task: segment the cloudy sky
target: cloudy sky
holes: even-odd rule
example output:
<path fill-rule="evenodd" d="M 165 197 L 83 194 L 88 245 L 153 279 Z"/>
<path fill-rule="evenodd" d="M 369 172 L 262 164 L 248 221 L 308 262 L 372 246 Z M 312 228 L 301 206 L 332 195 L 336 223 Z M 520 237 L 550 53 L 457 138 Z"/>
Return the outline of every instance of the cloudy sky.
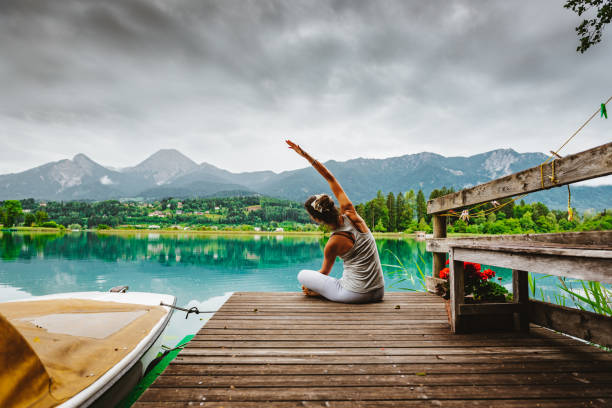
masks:
<path fill-rule="evenodd" d="M 582 55 L 575 51 L 578 42 L 574 29 L 581 19 L 562 7 L 564 1 L 384 1 L 110 0 L 1 0 L 0 5 L 0 173 L 15 172 L 82 153 L 105 165 L 120 167 L 134 165 L 161 148 L 176 148 L 199 163 L 204 161 L 232 171 L 270 170 L 279 171 L 302 167 L 306 164 L 284 147 L 284 138 L 293 138 L 319 159 L 381 158 L 428 151 L 449 155 L 470 155 L 498 148 L 546 152 L 559 146 L 612 92 L 612 27 L 604 35 L 603 42 Z M 597 118 L 563 151 L 568 154 L 611 141 L 612 118 L 607 122 Z"/>

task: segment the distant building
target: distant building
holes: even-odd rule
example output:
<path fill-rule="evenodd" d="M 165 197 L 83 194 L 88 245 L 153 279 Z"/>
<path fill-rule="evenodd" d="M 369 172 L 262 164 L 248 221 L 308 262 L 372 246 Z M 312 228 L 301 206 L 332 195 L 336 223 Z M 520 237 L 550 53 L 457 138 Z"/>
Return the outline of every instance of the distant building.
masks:
<path fill-rule="evenodd" d="M 165 218 L 166 216 L 166 214 L 160 211 L 154 211 L 148 214 L 149 217 L 156 217 Z"/>
<path fill-rule="evenodd" d="M 176 213 L 178 215 L 184 214 L 183 213 L 183 211 L 182 210 L 178 210 L 177 208 Z"/>
<path fill-rule="evenodd" d="M 279 227 L 275 229 L 275 232 L 283 232 L 284 230 L 283 228 Z"/>
<path fill-rule="evenodd" d="M 41 202 L 39 205 L 42 207 L 46 207 L 47 205 L 47 203 L 45 202 Z"/>
<path fill-rule="evenodd" d="M 205 214 L 210 214 L 210 212 L 211 211 L 207 210 L 206 209 Z"/>
<path fill-rule="evenodd" d="M 160 229 L 160 226 L 158 225 L 150 225 L 149 224 L 148 229 Z"/>
<path fill-rule="evenodd" d="M 259 227 L 254 227 L 254 231 L 261 231 L 261 228 Z"/>
<path fill-rule="evenodd" d="M 177 204 L 177 208 L 181 209 L 182 207 L 183 209 L 183 204 L 182 202 L 178 202 Z"/>
<path fill-rule="evenodd" d="M 215 210 L 219 210 L 221 208 L 219 206 L 215 206 Z"/>

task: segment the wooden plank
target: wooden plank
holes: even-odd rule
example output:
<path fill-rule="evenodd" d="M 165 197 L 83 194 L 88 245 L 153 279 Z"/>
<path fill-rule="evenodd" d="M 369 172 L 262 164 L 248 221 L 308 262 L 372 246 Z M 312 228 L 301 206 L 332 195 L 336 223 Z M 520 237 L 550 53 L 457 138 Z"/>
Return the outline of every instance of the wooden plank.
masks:
<path fill-rule="evenodd" d="M 450 293 L 451 327 L 452 333 L 461 333 L 463 330 L 460 314 L 460 305 L 463 303 L 465 295 L 464 291 L 465 281 L 465 275 L 463 262 L 460 262 L 456 259 L 454 249 L 451 249 L 449 266 L 450 265 L 449 281 Z"/>
<path fill-rule="evenodd" d="M 568 277 L 585 280 L 612 283 L 612 260 L 600 258 L 589 258 L 574 256 L 567 256 L 535 254 L 511 253 L 486 249 L 460 248 L 453 248 L 456 260 L 466 261 L 507 268 L 525 270 L 531 272 Z"/>
<path fill-rule="evenodd" d="M 521 309 L 515 317 L 515 325 L 518 330 L 525 332 L 529 330 L 529 297 L 528 276 L 528 272 L 514 269 L 512 273 L 513 283 L 513 301 L 521 306 Z"/>
<path fill-rule="evenodd" d="M 242 388 L 238 387 L 231 388 L 162 388 L 152 387 L 141 397 L 141 401 L 190 401 L 195 400 L 202 401 L 202 397 L 209 401 L 224 401 L 231 397 L 231 401 L 279 401 L 294 400 L 298 401 L 307 400 L 381 400 L 413 400 L 448 399 L 448 387 L 435 386 L 355 387 L 286 387 Z M 608 385 L 565 385 L 543 385 L 535 387 L 515 386 L 454 386 L 452 392 L 456 399 L 471 398 L 489 399 L 494 395 L 496 399 L 537 398 L 548 395 L 554 395 L 558 398 L 612 397 L 612 388 Z"/>
<path fill-rule="evenodd" d="M 465 356 L 503 354 L 521 354 L 526 355 L 552 353 L 577 353 L 589 355 L 594 354 L 600 354 L 612 360 L 612 355 L 589 345 L 560 347 L 555 345 L 551 347 L 541 346 L 533 346 L 526 349 L 522 347 L 477 347 L 473 348 L 467 347 L 408 347 L 404 348 L 384 347 L 362 347 L 358 348 L 340 347 L 332 347 L 328 348 L 318 347 L 305 348 L 301 347 L 276 348 L 236 348 L 198 347 L 194 346 L 185 348 L 181 351 L 181 356 L 272 356 L 276 357 L 281 356 L 377 356 L 438 356 L 461 355 Z"/>
<path fill-rule="evenodd" d="M 452 247 L 456 248 L 477 249 L 521 254 L 550 255 L 569 257 L 598 258 L 612 260 L 612 247 L 595 248 L 591 246 L 580 246 L 556 243 L 540 243 L 513 241 L 499 241 L 495 242 L 482 242 L 464 243 L 458 242 Z"/>
<path fill-rule="evenodd" d="M 200 401 L 196 400 L 187 402 L 167 401 L 144 402 L 140 401 L 133 405 L 134 408 L 174 408 L 190 406 L 200 406 L 204 408 L 260 408 L 264 406 L 268 408 L 353 408 L 357 407 L 380 408 L 408 408 L 430 406 L 442 406 L 446 408 L 462 408 L 466 407 L 481 408 L 525 408 L 529 407 L 546 408 L 575 408 L 586 407 L 591 408 L 608 407 L 612 400 L 604 398 L 581 399 L 525 399 L 507 400 L 487 398 L 479 400 L 475 399 L 441 400 L 432 399 L 428 401 L 416 400 L 358 401 L 353 400 L 343 401 L 267 401 L 262 405 L 262 401 L 225 401 L 221 402 L 211 401 Z"/>
<path fill-rule="evenodd" d="M 587 311 L 584 311 L 534 300 L 529 301 L 530 314 L 530 318 L 534 323 L 598 344 L 608 347 L 612 347 L 612 317 L 601 315 Z"/>
<path fill-rule="evenodd" d="M 495 315 L 502 314 L 508 314 L 519 313 L 523 311 L 527 306 L 515 303 L 483 303 L 481 304 L 459 304 L 459 315 L 472 315 L 495 314 Z"/>
<path fill-rule="evenodd" d="M 436 363 L 443 364 L 451 363 L 466 364 L 499 362 L 497 363 L 515 362 L 558 361 L 562 362 L 573 361 L 583 361 L 587 358 L 591 361 L 612 361 L 608 353 L 574 353 L 562 352 L 554 353 L 532 353 L 528 354 L 512 353 L 506 353 L 475 355 L 369 355 L 356 356 L 336 355 L 320 355 L 308 354 L 296 356 L 254 356 L 234 354 L 226 356 L 192 355 L 179 356 L 174 360 L 174 364 L 373 364 L 390 363 L 394 364 L 409 363 L 427 363 L 432 364 Z"/>
<path fill-rule="evenodd" d="M 522 194 L 533 192 L 612 174 L 612 142 L 579 153 L 554 160 L 555 179 L 557 183 L 552 183 L 549 177 L 552 176 L 553 165 L 551 161 L 542 167 L 538 166 L 516 173 L 464 190 L 431 200 L 427 204 L 428 214 L 433 214 Z M 541 169 L 543 173 L 543 179 L 541 175 Z"/>
<path fill-rule="evenodd" d="M 214 319 L 225 319 L 230 320 L 238 318 L 243 318 L 247 319 L 260 318 L 264 319 L 268 318 L 277 319 L 316 319 L 320 321 L 328 320 L 336 320 L 339 318 L 348 318 L 354 320 L 377 320 L 382 318 L 395 319 L 402 319 L 420 317 L 424 319 L 431 318 L 446 317 L 446 312 L 441 306 L 436 310 L 417 310 L 415 311 L 408 309 L 401 310 L 373 311 L 363 313 L 359 312 L 350 312 L 322 313 L 318 311 L 294 311 L 290 312 L 280 311 L 252 311 L 219 311 L 214 314 Z"/>
<path fill-rule="evenodd" d="M 229 328 L 282 330 L 299 329 L 306 329 L 312 331 L 329 329 L 331 326 L 335 330 L 349 331 L 360 330 L 384 330 L 395 329 L 399 330 L 397 321 L 391 322 L 364 322 L 358 323 L 347 321 L 340 322 L 334 321 L 329 321 L 321 323 L 305 321 L 298 324 L 286 323 L 281 323 L 274 321 L 263 320 L 255 321 L 243 321 L 235 320 L 231 321 L 225 320 L 209 320 L 206 327 L 213 328 Z M 436 331 L 433 329 L 449 329 L 449 322 L 439 323 L 418 323 L 413 321 L 412 324 L 419 326 L 412 332 L 430 333 Z M 406 324 L 410 322 L 403 320 L 398 324 Z"/>
<path fill-rule="evenodd" d="M 427 239 L 426 246 L 427 251 L 432 252 L 448 252 L 451 246 L 456 246 L 456 244 L 471 243 L 480 243 L 511 242 L 516 241 L 521 242 L 544 243 L 560 243 L 568 245 L 581 246 L 603 247 L 608 246 L 612 243 L 612 231 L 581 231 L 579 232 L 551 233 L 531 234 L 490 235 L 492 236 L 469 237 L 439 239 L 433 238 Z"/>
<path fill-rule="evenodd" d="M 155 383 L 155 387 L 197 387 L 226 388 L 238 384 L 242 387 L 339 387 L 406 386 L 433 385 L 453 386 L 470 385 L 475 386 L 488 385 L 520 385 L 528 382 L 531 386 L 535 385 L 564 384 L 572 385 L 581 384 L 612 384 L 612 373 L 608 372 L 582 373 L 575 375 L 567 372 L 559 373 L 541 373 L 530 373 L 527 382 L 524 374 L 506 373 L 501 374 L 489 373 L 487 375 L 462 373 L 460 376 L 455 373 L 419 375 L 415 373 L 405 374 L 365 374 L 353 373 L 349 374 L 299 375 L 261 375 L 244 377 L 239 375 L 213 376 L 203 376 L 183 375 L 163 376 Z"/>
<path fill-rule="evenodd" d="M 342 347 L 347 348 L 369 348 L 373 347 L 384 348 L 415 348 L 464 347 L 470 349 L 482 347 L 542 347 L 550 344 L 549 339 L 535 339 L 529 338 L 520 340 L 516 339 L 466 340 L 415 340 L 411 341 L 401 340 L 376 340 L 365 337 L 361 340 L 355 340 L 351 335 L 351 340 L 343 340 L 338 338 L 325 340 L 314 340 L 310 339 L 300 340 L 280 340 L 276 339 L 256 340 L 238 340 L 226 339 L 222 341 L 215 339 L 194 339 L 186 345 L 186 348 L 222 348 L 226 349 L 247 348 L 312 348 L 321 349 Z M 576 346 L 569 338 L 566 342 L 554 345 L 559 348 L 566 346 Z"/>
<path fill-rule="evenodd" d="M 425 363 L 333 364 L 242 364 L 237 363 L 229 364 L 171 364 L 164 373 L 164 375 L 265 375 L 292 375 L 307 374 L 311 375 L 382 374 L 409 374 L 422 373 L 426 375 L 443 374 L 460 374 L 519 373 L 526 374 L 543 372 L 550 373 L 558 372 L 573 373 L 578 377 L 582 373 L 608 373 L 612 372 L 612 362 L 600 361 L 564 361 L 546 360 L 548 361 L 502 362 L 464 363 L 459 364 L 453 363 L 435 364 Z"/>
<path fill-rule="evenodd" d="M 266 293 L 259 302 L 255 294 L 244 294 L 231 298 L 197 334 L 135 405 L 143 407 L 203 406 L 216 407 L 269 407 L 280 406 L 332 407 L 423 406 L 424 402 L 434 406 L 548 406 L 579 406 L 583 402 L 589 406 L 607 403 L 612 397 L 612 355 L 577 340 L 540 327 L 533 327 L 529 333 L 452 334 L 444 312 L 443 300 L 436 297 L 398 293 L 392 300 L 370 305 L 340 305 L 323 301 L 314 302 L 298 294 L 282 294 L 273 302 L 275 294 Z M 395 301 L 403 306 L 395 310 Z"/>

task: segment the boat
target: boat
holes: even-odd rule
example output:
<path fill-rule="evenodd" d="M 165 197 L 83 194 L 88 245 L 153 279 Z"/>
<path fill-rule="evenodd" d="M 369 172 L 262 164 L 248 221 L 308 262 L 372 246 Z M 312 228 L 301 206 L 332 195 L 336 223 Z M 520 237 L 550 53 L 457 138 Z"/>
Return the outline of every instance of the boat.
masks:
<path fill-rule="evenodd" d="M 110 292 L 76 292 L 33 297 L 21 300 L 0 303 L 0 407 L 111 407 L 117 405 L 140 380 L 149 362 L 154 359 L 159 349 L 160 336 L 169 321 L 176 299 L 173 295 L 138 292 L 127 292 L 127 287 L 119 287 Z"/>

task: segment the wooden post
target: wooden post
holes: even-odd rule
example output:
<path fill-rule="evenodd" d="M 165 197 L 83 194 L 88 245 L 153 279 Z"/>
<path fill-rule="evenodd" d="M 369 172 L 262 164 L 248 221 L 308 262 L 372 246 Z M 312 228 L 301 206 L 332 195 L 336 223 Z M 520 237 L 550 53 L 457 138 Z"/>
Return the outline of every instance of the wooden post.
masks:
<path fill-rule="evenodd" d="M 433 238 L 447 238 L 446 223 L 446 217 L 439 215 L 433 215 Z M 441 253 L 433 252 L 433 257 L 432 276 L 438 278 L 439 276 L 439 271 L 445 267 L 446 253 Z"/>
<path fill-rule="evenodd" d="M 526 332 L 529 331 L 529 301 L 528 278 L 528 272 L 520 270 L 512 270 L 513 286 L 513 301 L 522 306 L 521 311 L 515 315 L 515 326 L 518 330 Z"/>
<path fill-rule="evenodd" d="M 450 254 L 450 260 L 449 264 L 450 268 L 449 278 L 450 298 L 451 320 L 451 328 L 454 333 L 459 333 L 464 330 L 459 313 L 459 305 L 463 304 L 465 295 L 465 284 L 464 280 L 465 276 L 464 270 L 463 261 L 454 261 L 454 249 L 451 249 Z"/>

